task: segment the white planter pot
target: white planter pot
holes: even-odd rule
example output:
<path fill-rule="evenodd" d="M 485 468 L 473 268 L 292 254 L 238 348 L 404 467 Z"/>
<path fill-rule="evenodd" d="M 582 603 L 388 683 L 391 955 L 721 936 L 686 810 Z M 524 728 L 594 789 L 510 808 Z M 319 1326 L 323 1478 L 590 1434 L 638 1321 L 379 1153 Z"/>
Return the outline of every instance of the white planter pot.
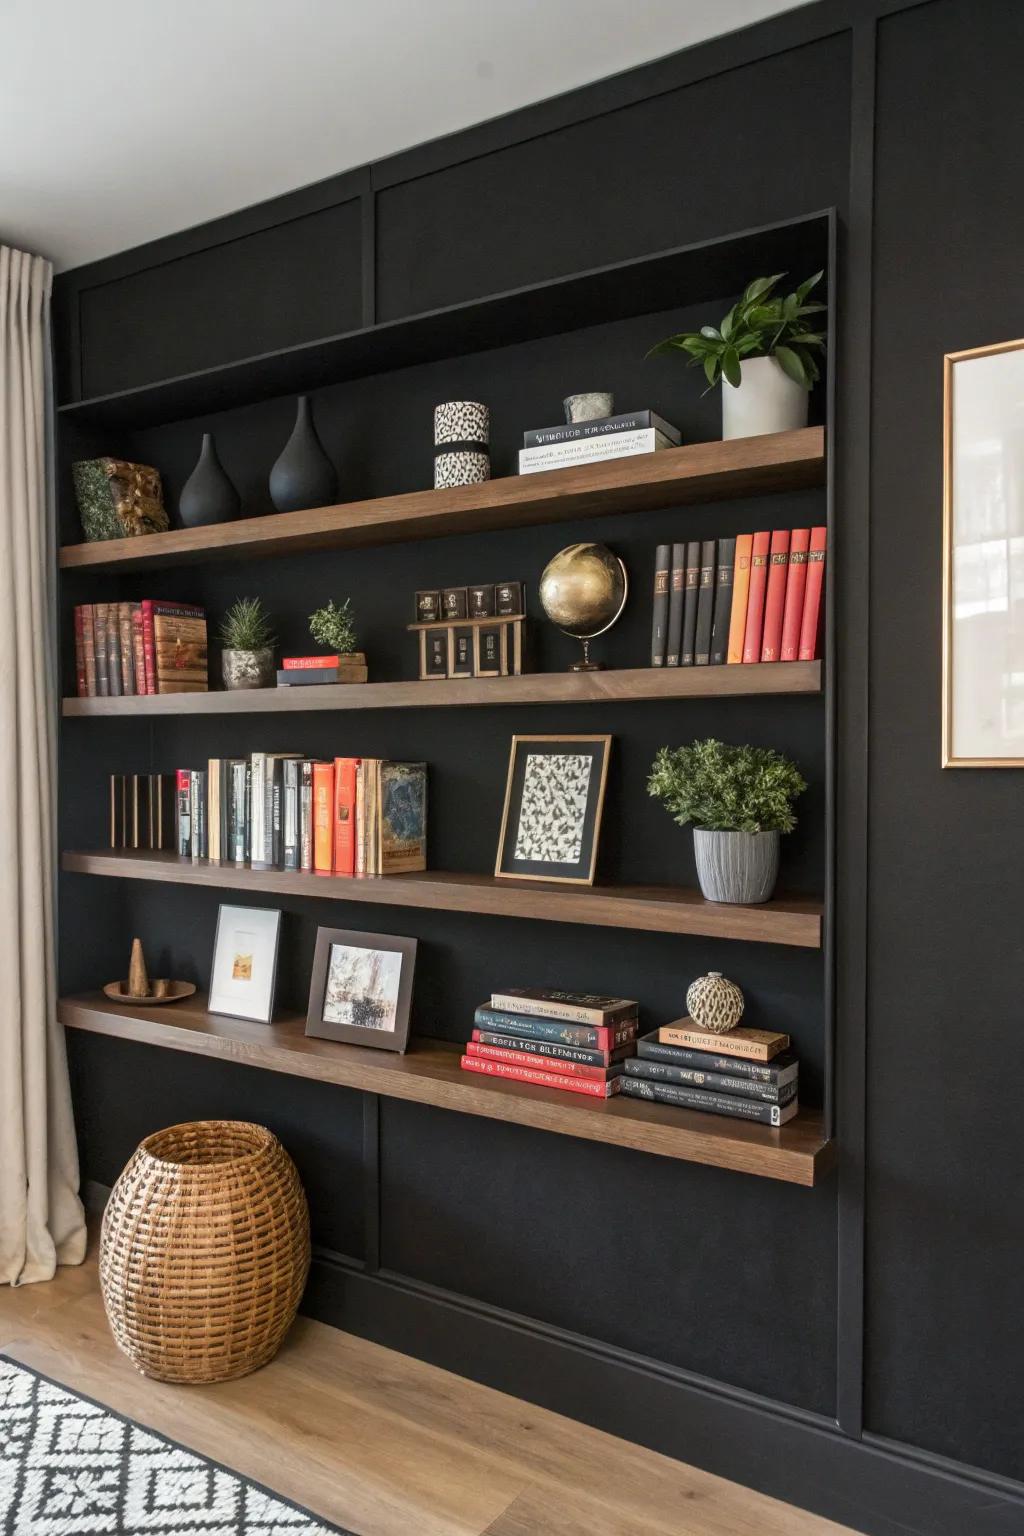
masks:
<path fill-rule="evenodd" d="M 722 380 L 723 440 L 798 429 L 807 425 L 808 392 L 788 377 L 773 357 L 761 357 L 742 361 L 741 382 L 737 388 Z"/>

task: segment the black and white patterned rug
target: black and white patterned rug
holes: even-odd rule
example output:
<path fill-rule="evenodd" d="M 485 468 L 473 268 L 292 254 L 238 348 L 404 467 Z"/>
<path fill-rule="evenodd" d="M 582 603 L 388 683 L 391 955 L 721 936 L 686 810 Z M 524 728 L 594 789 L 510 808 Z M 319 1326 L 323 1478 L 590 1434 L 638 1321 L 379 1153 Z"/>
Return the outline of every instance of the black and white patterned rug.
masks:
<path fill-rule="evenodd" d="M 0 1533 L 4 1536 L 195 1536 L 350 1536 L 266 1489 L 0 1355 Z"/>

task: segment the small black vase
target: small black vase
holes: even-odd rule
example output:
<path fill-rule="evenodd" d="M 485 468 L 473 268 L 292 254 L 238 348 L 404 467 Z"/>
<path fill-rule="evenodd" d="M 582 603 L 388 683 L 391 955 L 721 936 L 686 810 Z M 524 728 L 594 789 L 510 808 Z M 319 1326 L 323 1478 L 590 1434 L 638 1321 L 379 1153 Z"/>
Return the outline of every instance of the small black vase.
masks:
<path fill-rule="evenodd" d="M 285 512 L 307 509 L 331 504 L 337 497 L 337 478 L 335 470 L 316 433 L 308 396 L 299 396 L 295 427 L 283 451 L 271 470 L 269 485 L 270 496 L 278 511 Z"/>
<path fill-rule="evenodd" d="M 179 513 L 182 524 L 188 528 L 225 522 L 238 517 L 240 509 L 240 499 L 237 491 L 220 462 L 212 434 L 204 433 L 200 458 L 182 490 L 179 501 Z"/>

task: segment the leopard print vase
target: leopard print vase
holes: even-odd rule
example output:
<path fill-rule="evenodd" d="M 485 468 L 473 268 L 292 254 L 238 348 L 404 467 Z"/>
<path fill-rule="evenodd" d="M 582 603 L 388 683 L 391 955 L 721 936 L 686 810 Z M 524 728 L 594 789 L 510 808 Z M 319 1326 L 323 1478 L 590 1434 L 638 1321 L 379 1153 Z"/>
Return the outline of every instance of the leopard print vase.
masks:
<path fill-rule="evenodd" d="M 435 445 L 434 484 L 436 488 L 482 483 L 490 479 L 489 440 L 489 409 L 485 405 L 470 401 L 453 401 L 436 406 L 434 413 L 434 433 Z"/>

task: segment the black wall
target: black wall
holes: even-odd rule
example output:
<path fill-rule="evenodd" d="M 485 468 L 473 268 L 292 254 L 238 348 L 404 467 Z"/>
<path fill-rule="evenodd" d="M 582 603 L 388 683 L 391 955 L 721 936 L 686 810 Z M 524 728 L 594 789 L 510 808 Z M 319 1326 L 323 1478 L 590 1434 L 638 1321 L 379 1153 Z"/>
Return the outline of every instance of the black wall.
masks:
<path fill-rule="evenodd" d="M 589 89 L 58 280 L 62 380 L 68 399 L 407 313 L 833 205 L 840 214 L 836 527 L 839 769 L 837 980 L 842 1167 L 838 1178 L 811 1192 L 95 1038 L 70 1040 L 85 1175 L 109 1184 L 143 1133 L 174 1118 L 235 1113 L 271 1123 L 296 1153 L 322 1251 L 306 1305 L 326 1317 L 876 1532 L 1006 1532 L 1024 1527 L 1024 1333 L 1016 1304 L 1024 1247 L 1012 1183 L 1024 1149 L 1021 1118 L 989 1063 L 1011 1060 L 1021 1023 L 1021 774 L 939 770 L 941 354 L 1021 334 L 1020 92 L 1024 23 L 1013 0 L 817 5 Z M 820 700 L 564 711 L 470 711 L 468 721 L 382 714 L 345 730 L 321 716 L 268 729 L 259 721 L 65 722 L 62 835 L 69 846 L 97 842 L 96 790 L 111 767 L 162 766 L 255 746 L 427 756 L 435 766 L 432 860 L 482 870 L 491 864 L 508 739 L 514 730 L 604 729 L 618 738 L 603 858 L 611 878 L 690 880 L 690 846 L 642 792 L 655 745 L 707 732 L 777 744 L 800 758 L 811 785 L 786 865 L 794 889 L 822 888 L 826 721 Z M 426 483 L 432 403 L 459 393 L 489 400 L 495 418 L 495 472 L 507 472 L 522 422 L 556 418 L 559 397 L 590 376 L 684 421 L 689 438 L 715 435 L 713 409 L 692 376 L 638 359 L 684 310 L 339 386 L 318 395 L 318 420 L 342 468 L 343 496 L 380 494 Z M 812 1102 L 823 1095 L 825 961 L 813 953 L 410 912 L 392 925 L 421 937 L 415 1029 L 456 1039 L 509 956 L 541 984 L 567 976 L 641 997 L 651 1022 L 678 1011 L 687 979 L 712 965 L 742 979 L 753 1009 L 795 1021 Z M 379 677 L 410 674 L 401 625 L 412 589 L 448 580 L 536 576 L 550 553 L 578 535 L 606 538 L 645 582 L 653 544 L 680 527 L 670 512 L 628 520 L 158 576 L 146 589 L 200 597 L 215 611 L 241 589 L 266 596 L 291 644 L 313 599 L 351 589 Z M 63 878 L 62 985 L 85 988 L 117 970 L 130 929 L 183 974 L 207 979 L 217 893 Z M 292 404 L 280 401 L 103 444 L 66 437 L 62 452 L 121 451 L 162 465 L 173 504 L 204 428 L 212 428 L 250 510 L 264 507 L 266 467 L 287 432 Z M 287 906 L 283 995 L 302 1003 L 316 921 L 375 929 L 379 912 L 298 900 Z M 605 644 L 611 665 L 642 663 L 647 615 L 638 603 Z M 751 518 L 741 504 L 687 513 L 689 536 L 735 531 Z M 773 505 L 770 518 L 787 527 L 824 509 L 816 491 Z M 98 578 L 66 582 L 68 603 L 106 595 Z M 564 666 L 569 643 L 546 634 L 540 664 Z M 139 596 L 138 584 L 108 580 L 111 595 Z"/>

